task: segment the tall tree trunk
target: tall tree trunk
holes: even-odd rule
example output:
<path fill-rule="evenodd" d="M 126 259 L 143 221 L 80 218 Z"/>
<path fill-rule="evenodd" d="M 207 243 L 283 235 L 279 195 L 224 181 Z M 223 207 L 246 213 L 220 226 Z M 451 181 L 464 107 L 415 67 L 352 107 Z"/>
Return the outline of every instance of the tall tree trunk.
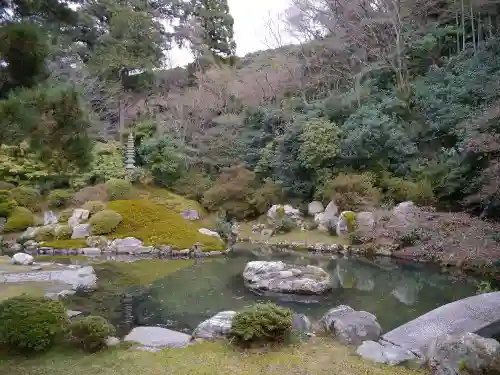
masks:
<path fill-rule="evenodd" d="M 455 17 L 456 25 L 456 36 L 457 50 L 457 54 L 460 53 L 460 35 L 458 31 L 459 29 L 459 22 L 458 9 L 456 5 L 456 0 L 454 0 Z"/>
<path fill-rule="evenodd" d="M 464 4 L 464 0 L 461 0 L 461 11 L 462 17 L 461 21 L 462 25 L 462 37 L 463 41 L 462 45 L 464 51 L 466 47 L 466 42 L 465 23 L 465 13 Z"/>
<path fill-rule="evenodd" d="M 476 50 L 476 39 L 474 23 L 474 15 L 473 10 L 472 1 L 470 1 L 470 14 L 471 22 L 472 36 L 473 48 L 475 52 Z"/>

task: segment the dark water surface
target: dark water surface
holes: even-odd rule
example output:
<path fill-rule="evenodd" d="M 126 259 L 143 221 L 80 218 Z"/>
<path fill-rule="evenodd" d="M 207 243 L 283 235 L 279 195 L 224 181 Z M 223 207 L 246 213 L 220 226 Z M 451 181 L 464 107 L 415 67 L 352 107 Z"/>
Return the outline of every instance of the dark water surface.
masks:
<path fill-rule="evenodd" d="M 374 259 L 321 257 L 298 253 L 284 253 L 268 252 L 254 245 L 246 245 L 246 249 L 240 249 L 226 258 L 218 258 L 205 263 L 181 270 L 167 277 L 155 281 L 147 292 L 134 297 L 133 310 L 136 325 L 160 325 L 179 330 L 191 331 L 202 321 L 223 310 L 236 310 L 255 302 L 268 300 L 276 302 L 297 312 L 306 314 L 313 320 L 318 319 L 330 308 L 343 304 L 375 314 L 384 331 L 388 331 L 444 304 L 473 295 L 476 291 L 476 281 L 472 279 L 458 279 L 453 276 L 439 273 L 428 265 L 394 261 L 387 258 L 378 258 Z M 302 298 L 291 295 L 285 295 L 269 297 L 258 296 L 245 289 L 241 275 L 246 263 L 253 260 L 282 260 L 288 263 L 303 265 L 310 264 L 320 266 L 332 275 L 335 287 L 325 295 Z"/>

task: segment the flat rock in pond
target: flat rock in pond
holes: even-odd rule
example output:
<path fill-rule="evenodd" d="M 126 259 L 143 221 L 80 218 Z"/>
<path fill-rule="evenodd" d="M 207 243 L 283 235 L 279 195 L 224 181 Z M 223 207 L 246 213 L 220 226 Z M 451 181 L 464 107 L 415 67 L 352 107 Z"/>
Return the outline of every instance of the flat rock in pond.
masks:
<path fill-rule="evenodd" d="M 12 260 L 13 264 L 22 265 L 31 265 L 34 263 L 34 259 L 31 255 L 24 253 L 17 253 L 13 255 Z"/>
<path fill-rule="evenodd" d="M 185 347 L 189 345 L 191 336 L 183 333 L 159 327 L 135 327 L 129 334 L 125 336 L 124 341 L 136 342 L 146 347 L 157 349 L 171 347 Z"/>
<path fill-rule="evenodd" d="M 333 284 L 330 275 L 322 269 L 318 267 L 309 265 L 303 266 L 288 265 L 281 261 L 252 261 L 247 264 L 243 272 L 243 277 L 246 285 L 251 291 L 262 292 L 268 291 L 282 293 L 315 295 L 324 293 L 332 288 Z"/>

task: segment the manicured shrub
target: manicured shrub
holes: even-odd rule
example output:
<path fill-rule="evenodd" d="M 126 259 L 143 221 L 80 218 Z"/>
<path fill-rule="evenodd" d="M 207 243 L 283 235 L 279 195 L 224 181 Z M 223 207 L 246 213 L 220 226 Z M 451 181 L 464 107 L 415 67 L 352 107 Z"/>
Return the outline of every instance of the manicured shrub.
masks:
<path fill-rule="evenodd" d="M 122 220 L 122 216 L 113 210 L 107 209 L 108 210 L 101 211 L 92 216 L 89 221 L 91 225 L 92 234 L 95 235 L 108 234 L 114 231 L 118 226 Z"/>
<path fill-rule="evenodd" d="M 115 335 L 116 332 L 114 327 L 104 318 L 100 316 L 87 316 L 87 317 L 77 320 L 71 323 L 68 330 L 71 341 L 76 345 L 86 351 L 91 352 L 96 352 L 106 347 L 106 341 L 107 337 Z"/>
<path fill-rule="evenodd" d="M 72 234 L 73 230 L 72 229 L 69 225 L 65 224 L 61 224 L 57 226 L 56 227 L 54 231 L 55 239 L 58 240 L 67 240 L 71 239 Z"/>
<path fill-rule="evenodd" d="M 117 179 L 111 179 L 104 184 L 105 188 L 110 200 L 121 200 L 132 199 L 134 196 L 134 189 L 132 185 L 129 181 Z"/>
<path fill-rule="evenodd" d="M 356 224 L 355 213 L 351 211 L 344 211 L 343 213 L 343 217 L 344 217 L 347 223 L 348 232 L 350 233 L 355 231 L 356 227 Z"/>
<path fill-rule="evenodd" d="M 104 202 L 108 200 L 108 195 L 105 188 L 103 184 L 97 184 L 99 185 L 85 187 L 76 192 L 73 197 L 73 203 L 80 206 L 87 202 L 92 201 L 102 201 Z"/>
<path fill-rule="evenodd" d="M 40 192 L 36 189 L 30 187 L 24 186 L 20 186 L 10 190 L 10 194 L 11 198 L 17 202 L 19 206 L 29 208 L 31 209 L 36 208 L 41 201 L 41 197 Z"/>
<path fill-rule="evenodd" d="M 167 208 L 163 205 L 154 203 L 147 200 L 126 200 L 122 201 L 114 201 L 107 204 L 108 208 L 113 210 L 121 215 L 123 220 L 113 234 L 118 237 L 135 237 L 144 241 L 145 245 L 169 245 L 177 249 L 184 249 L 189 248 L 200 241 L 202 250 L 224 250 L 224 243 L 216 237 L 206 235 L 202 234 L 198 231 L 201 226 L 197 223 L 186 220 L 177 212 Z"/>
<path fill-rule="evenodd" d="M 91 216 L 97 213 L 106 209 L 106 204 L 100 201 L 88 201 L 81 207 L 84 209 L 88 210 Z"/>
<path fill-rule="evenodd" d="M 15 207 L 9 216 L 6 223 L 4 228 L 4 232 L 14 232 L 21 231 L 26 229 L 34 224 L 34 216 L 32 212 L 28 209 L 24 207 Z"/>
<path fill-rule="evenodd" d="M 17 205 L 17 202 L 10 198 L 10 192 L 7 190 L 0 190 L 0 217 L 4 217 L 5 218 L 9 216 L 13 210 Z"/>
<path fill-rule="evenodd" d="M 429 181 L 425 180 L 417 182 L 408 181 L 398 177 L 391 177 L 383 180 L 382 184 L 386 191 L 386 196 L 398 203 L 405 201 L 411 201 L 419 205 L 431 205 L 436 202 L 432 187 Z"/>
<path fill-rule="evenodd" d="M 54 237 L 54 231 L 52 227 L 48 226 L 44 226 L 37 229 L 35 240 L 39 242 L 43 242 L 52 240 Z"/>
<path fill-rule="evenodd" d="M 190 169 L 188 172 L 175 182 L 172 188 L 175 192 L 189 199 L 193 199 L 199 201 L 201 200 L 206 191 L 212 188 L 213 182 L 207 174 L 201 170 L 197 169 Z"/>
<path fill-rule="evenodd" d="M 72 198 L 72 194 L 69 192 L 65 190 L 59 189 L 51 191 L 48 195 L 47 200 L 49 206 L 55 208 L 60 208 L 65 206 L 70 202 Z"/>
<path fill-rule="evenodd" d="M 66 311 L 61 302 L 39 297 L 32 297 L 25 295 L 8 299 L 0 303 L 0 341 L 0 345 L 9 349 L 23 352 L 38 351 L 42 351 L 50 348 L 63 332 L 66 327 L 67 321 Z"/>
<path fill-rule="evenodd" d="M 255 209 L 258 214 L 263 214 L 267 212 L 272 205 L 277 204 L 283 203 L 284 197 L 284 192 L 282 186 L 271 181 L 266 181 L 262 186 L 256 189 L 252 197 L 251 202 Z"/>
<path fill-rule="evenodd" d="M 71 209 L 66 209 L 60 212 L 58 218 L 58 222 L 61 223 L 67 223 L 70 218 L 72 215 L 74 210 L 70 208 Z"/>
<path fill-rule="evenodd" d="M 247 217 L 255 216 L 256 212 L 255 207 L 252 202 L 255 191 L 259 186 L 259 182 L 255 173 L 241 166 L 234 166 L 229 168 L 224 169 L 221 174 L 217 179 L 215 183 L 203 196 L 202 203 L 209 211 L 217 211 L 220 209 L 226 212 L 230 217 L 234 217 L 238 219 L 243 219 Z"/>
<path fill-rule="evenodd" d="M 232 322 L 231 335 L 240 343 L 250 344 L 253 343 L 263 343 L 284 341 L 290 334 L 292 330 L 292 311 L 272 303 L 259 303 L 246 308 L 236 314 Z"/>
<path fill-rule="evenodd" d="M 347 174 L 341 173 L 334 178 L 330 180 L 325 184 L 324 189 L 323 198 L 328 201 L 333 200 L 341 209 L 348 210 L 353 210 L 376 206 L 381 201 L 381 193 L 379 189 L 374 186 L 374 178 L 370 173 L 358 174 Z"/>

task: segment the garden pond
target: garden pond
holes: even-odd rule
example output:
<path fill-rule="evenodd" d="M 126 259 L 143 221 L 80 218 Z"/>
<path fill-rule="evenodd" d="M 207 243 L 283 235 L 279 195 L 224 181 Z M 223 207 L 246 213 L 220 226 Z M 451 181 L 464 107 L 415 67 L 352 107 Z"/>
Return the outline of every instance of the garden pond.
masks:
<path fill-rule="evenodd" d="M 246 245 L 244 249 L 238 249 L 227 257 L 214 258 L 204 263 L 185 268 L 153 282 L 149 288 L 138 292 L 131 289 L 131 323 L 135 325 L 159 325 L 173 329 L 190 332 L 202 321 L 223 310 L 237 310 L 257 301 L 272 301 L 317 320 L 329 309 L 341 304 L 349 305 L 355 309 L 368 311 L 376 315 L 384 331 L 388 331 L 440 306 L 475 294 L 477 290 L 477 280 L 445 274 L 428 265 L 397 261 L 384 257 L 374 259 L 318 256 L 301 253 L 267 251 L 261 247 Z M 316 265 L 330 273 L 334 282 L 334 290 L 320 296 L 274 295 L 259 296 L 246 289 L 241 275 L 246 263 L 253 260 L 282 260 L 287 263 L 302 265 Z"/>

